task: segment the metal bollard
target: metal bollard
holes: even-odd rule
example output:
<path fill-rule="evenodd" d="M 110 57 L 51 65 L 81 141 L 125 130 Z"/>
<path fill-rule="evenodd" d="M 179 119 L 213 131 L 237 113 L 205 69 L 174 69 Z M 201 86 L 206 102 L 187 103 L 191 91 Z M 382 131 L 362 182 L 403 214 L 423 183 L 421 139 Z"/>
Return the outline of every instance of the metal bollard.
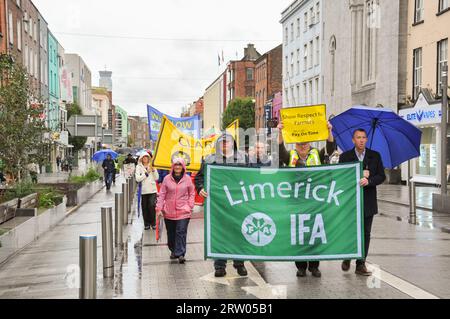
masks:
<path fill-rule="evenodd" d="M 129 193 L 130 191 L 129 195 L 130 200 L 129 205 L 130 205 L 129 209 L 129 213 L 131 213 L 132 206 L 134 197 L 133 195 L 134 193 L 134 189 L 133 178 L 130 178 L 129 183 L 130 183 L 129 186 Z"/>
<path fill-rule="evenodd" d="M 132 186 L 131 177 L 127 179 L 128 189 L 128 214 L 132 213 L 131 212 L 132 202 L 133 199 L 132 194 Z"/>
<path fill-rule="evenodd" d="M 124 216 L 123 218 L 124 212 L 124 194 L 122 193 L 116 193 L 115 196 L 115 243 L 116 247 L 117 247 L 123 244 L 123 226 Z"/>
<path fill-rule="evenodd" d="M 128 200 L 128 183 L 126 183 L 122 185 L 123 201 L 123 225 L 127 225 L 128 223 L 128 205 L 129 207 Z"/>
<path fill-rule="evenodd" d="M 97 236 L 93 235 L 86 235 L 80 236 L 79 249 L 79 257 L 80 279 L 79 299 L 96 299 L 97 295 Z"/>
<path fill-rule="evenodd" d="M 416 202 L 416 186 L 415 182 L 411 180 L 409 183 L 409 197 L 410 203 L 409 201 L 410 209 L 410 214 L 409 223 L 415 225 L 417 224 Z"/>
<path fill-rule="evenodd" d="M 104 207 L 101 209 L 102 231 L 102 245 L 103 267 L 103 274 L 104 278 L 114 278 L 114 262 L 113 239 L 113 232 L 112 207 Z"/>

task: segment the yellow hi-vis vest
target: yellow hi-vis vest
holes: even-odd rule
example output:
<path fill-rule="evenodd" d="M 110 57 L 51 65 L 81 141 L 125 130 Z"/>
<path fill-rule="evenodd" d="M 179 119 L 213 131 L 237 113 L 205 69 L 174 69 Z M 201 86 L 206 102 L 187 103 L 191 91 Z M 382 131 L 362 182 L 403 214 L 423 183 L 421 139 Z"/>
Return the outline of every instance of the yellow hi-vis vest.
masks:
<path fill-rule="evenodd" d="M 306 166 L 317 166 L 321 165 L 320 157 L 319 152 L 318 150 L 313 148 L 309 153 L 308 157 L 306 161 Z M 289 167 L 296 167 L 297 163 L 300 159 L 300 158 L 296 150 L 291 150 L 290 153 Z"/>

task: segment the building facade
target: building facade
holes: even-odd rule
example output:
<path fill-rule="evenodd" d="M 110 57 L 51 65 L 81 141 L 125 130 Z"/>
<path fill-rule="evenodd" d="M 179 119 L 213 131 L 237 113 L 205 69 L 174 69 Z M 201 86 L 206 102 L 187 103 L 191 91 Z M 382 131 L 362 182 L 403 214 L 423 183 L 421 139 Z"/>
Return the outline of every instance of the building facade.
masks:
<path fill-rule="evenodd" d="M 238 61 L 230 61 L 227 66 L 226 75 L 226 94 L 224 103 L 226 107 L 230 101 L 236 98 L 243 98 L 250 97 L 255 98 L 255 62 L 261 55 L 255 48 L 253 44 L 249 44 L 244 50 L 244 57 Z"/>
<path fill-rule="evenodd" d="M 49 96 L 47 116 L 49 129 L 57 133 L 60 128 L 60 107 L 59 103 L 60 99 L 60 91 L 59 68 L 59 64 L 58 51 L 59 43 L 50 31 L 48 33 L 48 55 L 49 59 L 48 63 L 49 69 L 48 73 L 49 75 Z"/>
<path fill-rule="evenodd" d="M 414 125 L 421 129 L 423 134 L 419 158 L 413 161 L 412 173 L 415 180 L 425 183 L 436 185 L 440 184 L 441 176 L 440 170 L 442 158 L 442 152 L 440 142 L 445 135 L 450 142 L 450 132 L 443 133 L 440 126 L 442 102 L 441 98 L 444 93 L 450 94 L 450 90 L 442 88 L 442 67 L 449 59 L 448 46 L 450 34 L 450 2 L 440 0 L 419 1 L 408 0 L 408 22 L 406 82 L 408 105 L 400 110 L 400 115 Z M 408 179 L 406 167 L 402 171 L 404 180 Z M 447 158 L 448 175 L 450 171 L 450 158 Z M 420 113 L 424 116 L 416 116 Z M 450 157 L 450 147 L 448 153 Z"/>
<path fill-rule="evenodd" d="M 92 98 L 93 100 L 92 104 L 94 108 L 97 115 L 101 116 L 102 122 L 102 126 L 108 129 L 110 129 L 109 116 L 109 112 L 111 103 L 107 89 L 102 87 L 93 87 L 92 90 Z"/>
<path fill-rule="evenodd" d="M 46 21 L 40 13 L 38 14 L 39 42 L 39 71 L 40 91 L 41 101 L 46 105 L 48 105 L 49 95 L 49 70 L 48 39 L 48 25 Z"/>
<path fill-rule="evenodd" d="M 122 108 L 119 106 L 115 105 L 115 130 L 114 134 L 115 138 L 115 145 L 118 147 L 127 147 L 128 139 L 128 115 L 126 111 Z"/>
<path fill-rule="evenodd" d="M 286 9 L 282 13 L 281 23 L 283 28 L 283 107 L 293 107 L 303 105 L 310 105 L 322 103 L 322 63 L 321 59 L 323 22 L 322 24 L 323 0 L 296 0 Z M 348 7 L 347 1 L 330 1 L 333 2 L 338 2 Z M 343 32 L 347 31 L 343 27 Z"/>
<path fill-rule="evenodd" d="M 6 45 L 6 53 L 10 55 L 13 59 L 13 60 L 22 64 L 23 62 L 23 52 L 22 30 L 23 12 L 21 2 L 16 0 L 5 0 L 5 17 L 6 27 L 5 31 Z"/>
<path fill-rule="evenodd" d="M 213 129 L 220 130 L 222 125 L 222 117 L 226 107 L 226 80 L 227 76 L 225 71 L 205 90 L 204 97 L 204 112 L 203 125 L 205 132 Z"/>
<path fill-rule="evenodd" d="M 328 115 L 338 115 L 354 105 L 382 106 L 398 111 L 398 106 L 406 103 L 406 59 L 407 21 L 407 2 L 398 0 L 390 1 L 368 0 L 351 0 L 349 1 L 327 1 L 323 2 L 322 16 L 324 21 L 322 59 L 323 71 L 323 101 L 327 106 Z"/>
<path fill-rule="evenodd" d="M 92 77 L 91 72 L 89 68 L 83 60 L 78 54 L 65 54 L 66 66 L 67 70 L 70 75 L 72 80 L 73 92 L 73 96 L 74 102 L 78 104 L 82 110 L 84 115 L 95 115 L 95 111 L 92 105 Z"/>
<path fill-rule="evenodd" d="M 271 104 L 275 94 L 282 91 L 282 52 L 283 54 L 282 45 L 280 45 L 261 56 L 255 63 L 255 81 L 256 79 L 255 88 L 255 128 L 258 130 L 262 128 L 266 128 L 267 121 L 271 118 L 266 115 L 266 106 L 270 107 L 270 114 L 272 114 L 272 106 Z"/>
<path fill-rule="evenodd" d="M 22 36 L 23 65 L 27 69 L 32 87 L 35 91 L 35 99 L 39 98 L 40 87 L 39 70 L 40 66 L 39 59 L 40 47 L 39 40 L 39 11 L 34 5 L 31 0 L 21 0 L 22 10 L 23 11 Z"/>

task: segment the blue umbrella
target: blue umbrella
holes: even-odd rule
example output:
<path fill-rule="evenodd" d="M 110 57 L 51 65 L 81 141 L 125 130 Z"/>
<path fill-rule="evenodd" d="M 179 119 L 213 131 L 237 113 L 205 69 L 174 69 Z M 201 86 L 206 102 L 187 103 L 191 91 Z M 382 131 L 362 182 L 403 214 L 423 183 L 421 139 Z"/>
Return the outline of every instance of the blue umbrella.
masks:
<path fill-rule="evenodd" d="M 93 155 L 93 160 L 97 162 L 102 162 L 106 159 L 107 155 L 111 155 L 112 159 L 116 159 L 119 155 L 115 152 L 109 149 L 105 149 L 97 152 Z"/>
<path fill-rule="evenodd" d="M 420 130 L 399 116 L 393 111 L 389 109 L 373 108 L 362 106 L 356 106 L 330 120 L 333 127 L 333 133 L 339 147 L 345 152 L 353 149 L 354 145 L 352 141 L 354 131 L 359 128 L 365 129 L 368 135 L 368 142 L 367 147 L 381 154 L 384 166 L 391 169 L 396 167 L 407 161 L 420 156 L 420 148 L 422 133 Z"/>

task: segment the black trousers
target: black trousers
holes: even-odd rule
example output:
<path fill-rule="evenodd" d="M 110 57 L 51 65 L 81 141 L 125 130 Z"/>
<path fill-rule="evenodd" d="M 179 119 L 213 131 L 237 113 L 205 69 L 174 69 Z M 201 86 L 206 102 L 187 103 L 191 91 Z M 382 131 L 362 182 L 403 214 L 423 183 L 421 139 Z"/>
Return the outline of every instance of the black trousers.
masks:
<path fill-rule="evenodd" d="M 305 270 L 309 269 L 310 270 L 314 269 L 318 269 L 320 265 L 320 262 L 296 262 L 296 265 L 297 269 L 301 270 Z"/>
<path fill-rule="evenodd" d="M 165 219 L 165 223 L 167 231 L 168 239 L 168 247 L 172 254 L 176 257 L 185 257 L 186 253 L 187 239 L 188 226 L 191 219 L 175 220 L 171 220 Z"/>
<path fill-rule="evenodd" d="M 371 233 L 373 222 L 374 216 L 369 216 L 371 217 L 365 217 L 364 222 L 364 228 L 365 248 L 365 255 L 363 260 L 357 260 L 356 264 L 359 265 L 364 265 L 366 261 L 368 254 L 370 246 L 371 237 Z"/>
<path fill-rule="evenodd" d="M 141 199 L 142 203 L 141 202 L 142 211 L 145 227 L 152 226 L 156 226 L 156 207 L 157 195 L 156 193 L 154 194 L 144 194 Z"/>

